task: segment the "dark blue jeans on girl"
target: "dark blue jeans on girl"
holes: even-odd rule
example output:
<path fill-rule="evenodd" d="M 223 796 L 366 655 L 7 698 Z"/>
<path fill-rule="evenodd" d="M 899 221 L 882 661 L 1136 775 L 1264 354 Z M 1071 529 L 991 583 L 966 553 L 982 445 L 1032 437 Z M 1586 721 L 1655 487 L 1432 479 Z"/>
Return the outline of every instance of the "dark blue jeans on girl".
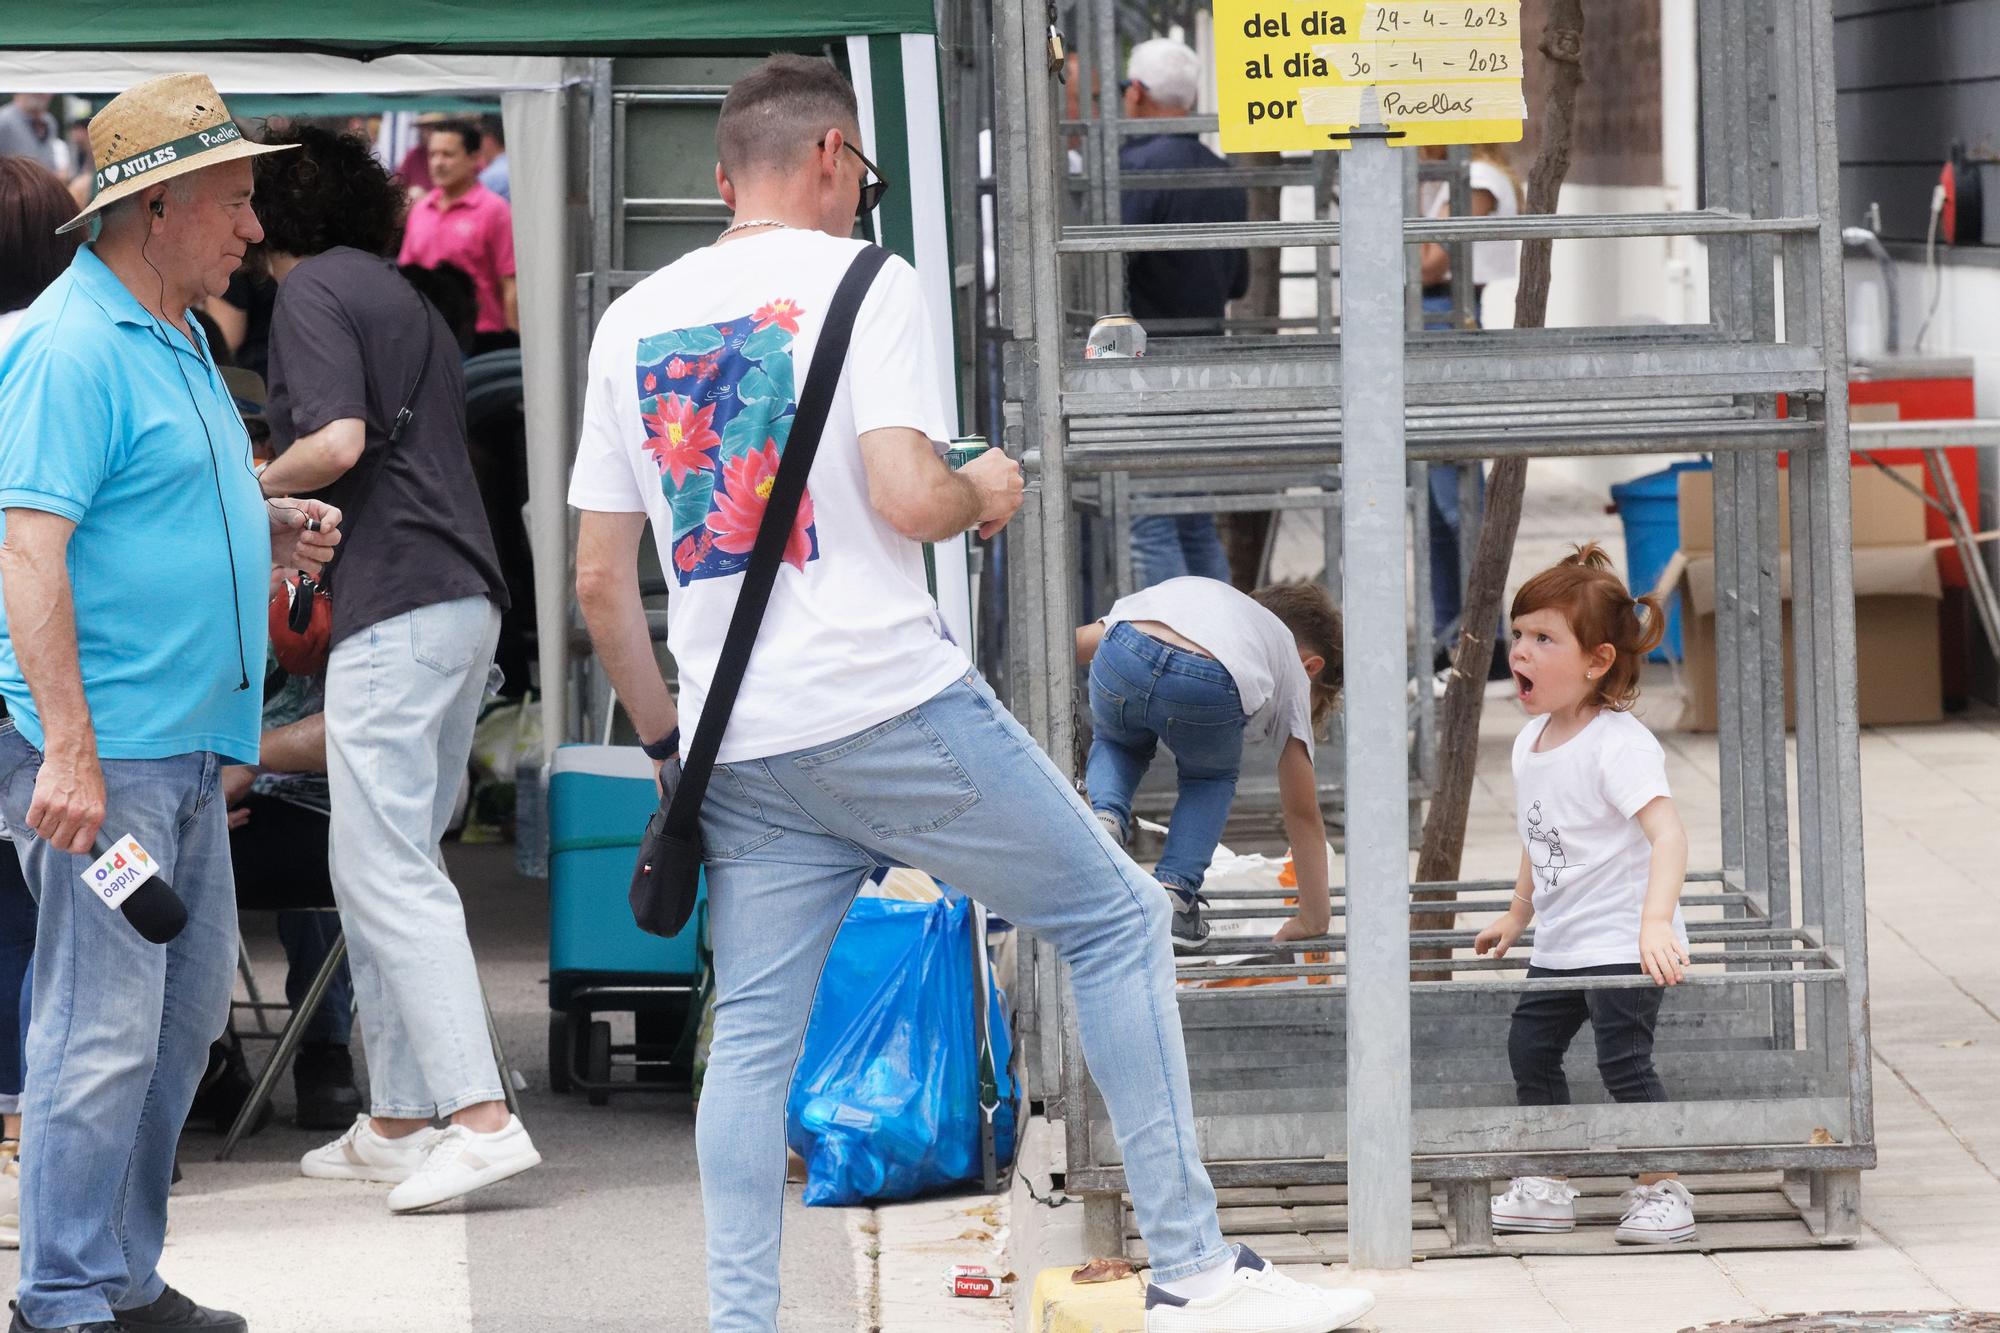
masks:
<path fill-rule="evenodd" d="M 1224 828 L 1240 772 L 1246 718 L 1235 682 L 1220 662 L 1152 638 L 1127 623 L 1119 623 L 1104 637 L 1093 662 L 1089 677 L 1093 739 L 1085 773 L 1091 809 L 1112 816 L 1128 837 L 1132 827 L 1132 799 L 1161 742 L 1174 755 L 1179 789 L 1165 846 L 1154 875 L 1165 886 L 1190 894 L 1200 889 Z"/>

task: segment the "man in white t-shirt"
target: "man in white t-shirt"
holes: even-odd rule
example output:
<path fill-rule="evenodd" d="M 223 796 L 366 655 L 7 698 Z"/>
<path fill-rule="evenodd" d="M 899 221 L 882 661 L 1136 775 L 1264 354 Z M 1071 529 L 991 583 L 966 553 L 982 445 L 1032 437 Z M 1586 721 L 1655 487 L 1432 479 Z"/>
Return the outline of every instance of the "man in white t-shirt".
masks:
<path fill-rule="evenodd" d="M 944 632 L 924 582 L 920 542 L 1003 527 L 1022 501 L 1019 466 L 995 449 L 954 474 L 940 460 L 949 425 L 932 372 L 936 354 L 914 270 L 892 257 L 864 301 L 806 491 L 702 810 L 717 1009 L 698 1127 L 713 1333 L 769 1333 L 777 1318 L 785 1099 L 820 968 L 850 900 L 876 867 L 902 863 L 930 871 L 1052 943 L 1070 965 L 1085 1055 L 1119 1130 L 1130 1190 L 1154 1268 L 1147 1315 L 1150 1333 L 1340 1327 L 1373 1304 L 1365 1293 L 1308 1289 L 1222 1241 L 1197 1143 L 1173 979 L 1167 896 L 1112 843 L 1064 776 L 1004 709 Z M 581 510 L 576 587 L 599 657 L 669 787 L 678 779 L 682 721 L 656 667 L 635 573 L 649 522 L 670 580 L 668 629 L 691 739 L 833 290 L 862 245 L 848 234 L 881 192 L 860 152 L 854 92 L 826 61 L 777 55 L 734 85 L 718 119 L 718 189 L 738 220 L 717 241 L 651 276 L 609 308 L 593 341 L 571 504 Z"/>

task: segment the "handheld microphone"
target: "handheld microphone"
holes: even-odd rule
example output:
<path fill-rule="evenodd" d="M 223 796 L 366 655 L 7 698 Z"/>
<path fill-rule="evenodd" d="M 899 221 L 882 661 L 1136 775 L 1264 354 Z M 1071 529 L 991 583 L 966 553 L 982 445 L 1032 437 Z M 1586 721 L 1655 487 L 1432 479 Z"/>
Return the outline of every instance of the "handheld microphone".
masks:
<path fill-rule="evenodd" d="M 179 935 L 189 919 L 185 904 L 156 868 L 114 903 L 120 877 L 143 873 L 142 866 L 116 864 L 119 856 L 136 852 L 134 859 L 158 867 L 133 839 L 125 838 L 115 843 L 107 842 L 101 828 L 92 845 L 100 860 L 82 874 L 87 884 L 118 908 L 142 937 L 155 944 L 167 944 Z"/>

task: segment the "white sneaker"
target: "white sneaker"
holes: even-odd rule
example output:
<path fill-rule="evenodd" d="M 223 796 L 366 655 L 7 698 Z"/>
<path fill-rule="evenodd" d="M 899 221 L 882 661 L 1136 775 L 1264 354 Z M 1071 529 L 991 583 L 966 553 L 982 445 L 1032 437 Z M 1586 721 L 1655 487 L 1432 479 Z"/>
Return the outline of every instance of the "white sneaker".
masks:
<path fill-rule="evenodd" d="M 1696 1233 L 1691 1195 L 1678 1181 L 1666 1180 L 1651 1186 L 1639 1186 L 1625 1195 L 1627 1208 L 1615 1237 L 1618 1242 L 1628 1244 L 1668 1244 L 1690 1240 Z"/>
<path fill-rule="evenodd" d="M 454 1124 L 443 1131 L 415 1173 L 389 1193 L 388 1204 L 391 1212 L 402 1213 L 433 1206 L 511 1177 L 538 1165 L 542 1160 L 518 1117 L 510 1116 L 504 1129 L 482 1134 Z"/>
<path fill-rule="evenodd" d="M 1494 1232 L 1565 1233 L 1575 1230 L 1574 1202 L 1578 1193 L 1557 1179 L 1538 1177 L 1520 1177 L 1512 1180 L 1506 1193 L 1491 1201 L 1490 1212 Z"/>
<path fill-rule="evenodd" d="M 339 1139 L 305 1154 L 300 1161 L 301 1174 L 309 1178 L 366 1181 L 396 1184 L 408 1180 L 443 1132 L 431 1126 L 393 1140 L 378 1134 L 370 1128 L 370 1115 L 363 1113 Z"/>
<path fill-rule="evenodd" d="M 20 1245 L 19 1220 L 20 1173 L 17 1145 L 10 1142 L 0 1149 L 0 1249 L 17 1250 Z"/>
<path fill-rule="evenodd" d="M 1149 1282 L 1145 1298 L 1145 1333 L 1327 1333 L 1347 1327 L 1374 1307 L 1374 1294 L 1358 1288 L 1323 1288 L 1302 1283 L 1285 1276 L 1246 1247 L 1239 1245 L 1228 1284 L 1220 1294 L 1202 1298 L 1180 1298 Z"/>

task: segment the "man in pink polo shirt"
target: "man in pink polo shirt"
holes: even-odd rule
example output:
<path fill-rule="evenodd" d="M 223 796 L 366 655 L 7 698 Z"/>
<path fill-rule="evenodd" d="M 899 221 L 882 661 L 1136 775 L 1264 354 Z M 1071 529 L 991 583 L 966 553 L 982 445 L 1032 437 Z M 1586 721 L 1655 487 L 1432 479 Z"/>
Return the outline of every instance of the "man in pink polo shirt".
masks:
<path fill-rule="evenodd" d="M 449 121 L 428 128 L 427 163 L 435 187 L 410 210 L 398 263 L 433 267 L 446 262 L 464 271 L 473 280 L 478 304 L 474 353 L 519 345 L 512 215 L 507 201 L 479 184 L 481 131 L 469 122 Z"/>

